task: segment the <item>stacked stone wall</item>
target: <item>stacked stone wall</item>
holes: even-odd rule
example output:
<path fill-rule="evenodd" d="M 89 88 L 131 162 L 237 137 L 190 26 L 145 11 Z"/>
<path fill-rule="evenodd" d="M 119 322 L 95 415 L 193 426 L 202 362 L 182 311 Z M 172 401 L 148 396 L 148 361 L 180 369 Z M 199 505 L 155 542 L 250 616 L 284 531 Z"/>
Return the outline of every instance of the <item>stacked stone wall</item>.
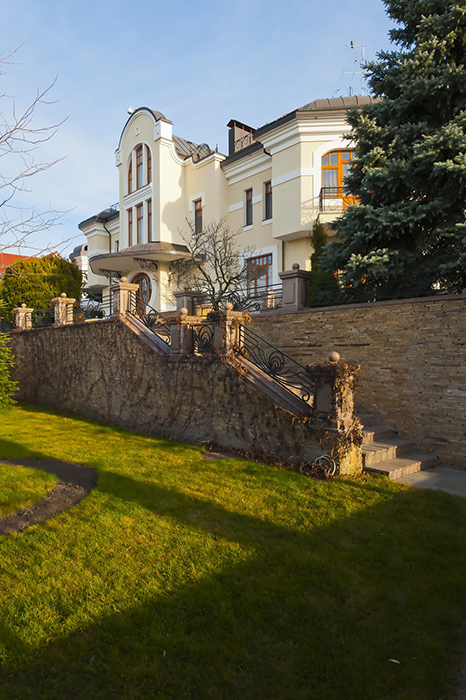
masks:
<path fill-rule="evenodd" d="M 415 441 L 419 450 L 429 451 L 437 455 L 444 464 L 466 468 L 466 296 L 397 301 L 302 311 L 294 314 L 262 314 L 253 318 L 250 328 L 304 364 L 319 360 L 333 350 L 340 353 L 342 361 L 359 363 L 362 367 L 360 396 L 355 398 L 359 404 Z"/>
<path fill-rule="evenodd" d="M 111 319 L 56 328 L 42 328 L 11 334 L 13 351 L 16 357 L 15 378 L 20 384 L 19 399 L 147 433 L 195 444 L 211 441 L 225 447 L 243 450 L 271 460 L 313 460 L 325 451 L 319 443 L 320 435 L 317 430 L 301 423 L 258 390 L 242 381 L 241 373 L 218 359 L 181 358 L 177 359 L 160 355 L 121 321 Z"/>

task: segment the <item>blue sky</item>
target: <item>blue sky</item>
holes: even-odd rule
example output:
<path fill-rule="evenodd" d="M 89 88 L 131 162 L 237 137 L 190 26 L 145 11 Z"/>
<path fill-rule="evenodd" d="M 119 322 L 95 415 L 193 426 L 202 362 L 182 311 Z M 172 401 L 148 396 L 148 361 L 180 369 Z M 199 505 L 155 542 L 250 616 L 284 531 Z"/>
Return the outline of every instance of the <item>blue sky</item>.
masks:
<path fill-rule="evenodd" d="M 206 142 L 226 153 L 227 143 L 227 122 L 233 117 L 256 128 L 316 98 L 361 92 L 361 77 L 342 74 L 357 69 L 361 51 L 347 48 L 348 43 L 366 44 L 366 58 L 374 59 L 376 52 L 389 47 L 388 30 L 392 27 L 381 0 L 286 0 L 257 0 L 253 3 L 242 0 L 165 1 L 125 0 L 65 1 L 3 0 L 0 12 L 4 53 L 20 47 L 11 64 L 3 67 L 0 93 L 15 97 L 18 110 L 30 103 L 38 90 L 44 89 L 58 76 L 50 96 L 55 102 L 37 110 L 37 126 L 66 120 L 50 143 L 44 145 L 36 157 L 45 160 L 64 159 L 29 182 L 32 191 L 17 197 L 17 204 L 68 211 L 61 226 L 29 240 L 30 252 L 48 245 L 66 253 L 83 240 L 76 224 L 118 200 L 117 170 L 114 165 L 114 152 L 130 106 L 148 106 L 158 110 L 174 123 L 174 133 L 197 142 Z M 1 102 L 2 112 L 7 118 L 11 101 L 4 97 Z"/>

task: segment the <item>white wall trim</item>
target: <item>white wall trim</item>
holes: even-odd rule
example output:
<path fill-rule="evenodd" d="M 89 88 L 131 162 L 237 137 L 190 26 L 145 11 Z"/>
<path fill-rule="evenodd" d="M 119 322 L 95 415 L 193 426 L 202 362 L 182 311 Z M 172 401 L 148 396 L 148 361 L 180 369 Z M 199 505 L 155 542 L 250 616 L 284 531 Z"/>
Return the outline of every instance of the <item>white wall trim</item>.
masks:
<path fill-rule="evenodd" d="M 188 210 L 190 212 L 194 212 L 194 208 L 193 206 L 194 202 L 200 199 L 202 208 L 206 207 L 205 206 L 205 191 L 198 193 L 189 197 L 189 201 Z"/>
<path fill-rule="evenodd" d="M 229 206 L 229 211 L 230 213 L 241 209 L 243 208 L 243 202 L 241 201 Z"/>

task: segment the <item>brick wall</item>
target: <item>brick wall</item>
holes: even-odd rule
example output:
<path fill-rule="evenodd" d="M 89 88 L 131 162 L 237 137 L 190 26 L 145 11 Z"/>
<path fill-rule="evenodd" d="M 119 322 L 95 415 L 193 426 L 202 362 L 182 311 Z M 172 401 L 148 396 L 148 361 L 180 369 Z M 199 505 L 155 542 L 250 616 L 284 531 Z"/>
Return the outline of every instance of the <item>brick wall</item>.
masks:
<path fill-rule="evenodd" d="M 268 314 L 254 317 L 251 324 L 252 329 L 302 363 L 320 361 L 332 350 L 339 351 L 342 360 L 359 363 L 362 367 L 362 387 L 358 403 L 415 441 L 419 449 L 436 454 L 444 464 L 466 468 L 466 297 L 458 296 L 417 300 L 395 301 L 324 309 L 307 310 L 294 314 Z"/>

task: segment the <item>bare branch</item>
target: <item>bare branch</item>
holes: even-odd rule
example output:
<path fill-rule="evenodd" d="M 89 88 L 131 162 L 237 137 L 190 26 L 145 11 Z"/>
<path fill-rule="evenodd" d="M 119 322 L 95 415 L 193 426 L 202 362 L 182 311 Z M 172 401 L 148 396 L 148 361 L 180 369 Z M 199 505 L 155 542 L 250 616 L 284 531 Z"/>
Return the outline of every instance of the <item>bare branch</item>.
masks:
<path fill-rule="evenodd" d="M 55 102 L 49 99 L 49 95 L 56 82 L 56 77 L 49 86 L 42 91 L 38 90 L 34 99 L 24 110 L 18 113 L 14 97 L 2 95 L 0 99 L 11 104 L 9 109 L 3 108 L 0 117 L 0 155 L 2 165 L 0 176 L 0 252 L 23 245 L 27 238 L 39 232 L 46 231 L 56 224 L 60 224 L 66 212 L 58 212 L 51 207 L 46 211 L 38 212 L 33 208 L 16 207 L 13 200 L 16 195 L 30 191 L 28 184 L 33 177 L 49 169 L 62 159 L 58 159 L 48 162 L 36 161 L 34 156 L 37 149 L 52 138 L 64 120 L 46 127 L 35 124 L 35 114 L 39 105 L 49 105 Z M 0 54 L 0 66 L 12 64 L 11 58 L 17 53 L 18 49 Z"/>

